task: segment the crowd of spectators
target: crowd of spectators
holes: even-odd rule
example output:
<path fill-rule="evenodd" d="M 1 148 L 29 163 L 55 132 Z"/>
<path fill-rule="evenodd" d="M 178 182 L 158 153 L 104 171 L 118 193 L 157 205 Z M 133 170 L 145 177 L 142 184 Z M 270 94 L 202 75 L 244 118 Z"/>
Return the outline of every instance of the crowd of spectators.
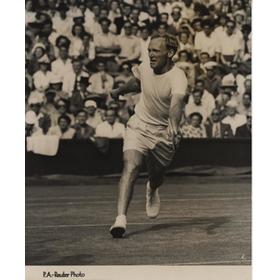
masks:
<path fill-rule="evenodd" d="M 26 135 L 56 135 L 63 139 L 95 139 L 95 137 L 116 138 L 123 138 L 126 123 L 134 111 L 134 107 L 138 100 L 138 95 L 128 94 L 117 101 L 111 100 L 110 91 L 128 81 L 133 74 L 131 70 L 134 65 L 148 60 L 148 45 L 152 34 L 157 33 L 163 35 L 168 32 L 178 37 L 179 48 L 173 62 L 186 73 L 189 84 L 181 126 L 183 138 L 214 138 L 251 137 L 251 0 L 84 0 L 26 0 L 25 45 L 25 65 Z"/>

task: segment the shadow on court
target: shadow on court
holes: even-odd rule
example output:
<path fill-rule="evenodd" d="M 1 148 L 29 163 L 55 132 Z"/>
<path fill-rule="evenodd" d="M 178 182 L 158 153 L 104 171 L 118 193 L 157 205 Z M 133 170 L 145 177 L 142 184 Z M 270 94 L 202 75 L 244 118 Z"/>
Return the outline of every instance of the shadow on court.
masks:
<path fill-rule="evenodd" d="M 141 230 L 130 232 L 127 233 L 125 237 L 128 238 L 135 235 L 143 234 L 149 232 L 154 232 L 164 230 L 168 230 L 174 228 L 186 227 L 190 227 L 199 225 L 201 226 L 205 226 L 208 235 L 209 234 L 215 234 L 215 229 L 230 221 L 231 220 L 227 217 L 216 217 L 212 218 L 194 218 L 187 221 L 178 223 L 179 222 L 157 224 Z"/>

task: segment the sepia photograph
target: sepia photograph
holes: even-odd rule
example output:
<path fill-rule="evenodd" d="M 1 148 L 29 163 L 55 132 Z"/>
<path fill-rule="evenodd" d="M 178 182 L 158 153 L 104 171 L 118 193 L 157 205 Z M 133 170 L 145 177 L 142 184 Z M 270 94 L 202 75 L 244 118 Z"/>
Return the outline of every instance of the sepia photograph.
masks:
<path fill-rule="evenodd" d="M 25 262 L 26 268 L 89 266 L 172 266 L 204 268 L 241 269 L 243 277 L 231 278 L 230 269 L 221 279 L 250 280 L 252 254 L 251 245 L 251 176 L 252 170 L 251 139 L 252 124 L 251 29 L 251 0 L 25 0 Z M 67 271 L 41 270 L 39 279 L 60 278 L 96 280 L 80 269 Z M 31 270 L 26 275 L 26 280 L 37 280 Z M 111 279 L 121 279 L 113 275 Z"/>

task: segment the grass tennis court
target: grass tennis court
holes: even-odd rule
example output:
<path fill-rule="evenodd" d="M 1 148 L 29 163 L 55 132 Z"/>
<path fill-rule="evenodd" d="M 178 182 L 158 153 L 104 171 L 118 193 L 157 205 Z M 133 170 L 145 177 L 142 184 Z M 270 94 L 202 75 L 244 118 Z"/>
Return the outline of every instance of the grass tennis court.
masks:
<path fill-rule="evenodd" d="M 251 179 L 250 175 L 232 176 L 193 176 L 167 177 L 164 184 L 160 190 L 161 202 L 161 213 L 157 219 L 151 220 L 146 217 L 145 208 L 145 178 L 138 179 L 128 217 L 127 236 L 123 239 L 113 239 L 109 233 L 109 228 L 114 220 L 116 212 L 117 184 L 119 178 L 92 178 L 92 186 L 89 179 L 85 182 L 72 181 L 72 185 L 67 183 L 43 181 L 34 182 L 26 187 L 26 265 L 172 265 L 205 264 L 246 265 L 251 264 Z"/>

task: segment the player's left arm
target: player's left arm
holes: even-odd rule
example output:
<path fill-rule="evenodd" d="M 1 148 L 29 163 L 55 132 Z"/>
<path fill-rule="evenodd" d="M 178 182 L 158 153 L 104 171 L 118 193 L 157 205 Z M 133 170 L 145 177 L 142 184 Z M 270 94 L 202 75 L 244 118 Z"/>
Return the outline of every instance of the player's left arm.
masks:
<path fill-rule="evenodd" d="M 179 131 L 180 123 L 183 113 L 185 105 L 185 95 L 181 94 L 173 94 L 171 100 L 170 108 L 169 113 L 169 128 L 168 126 L 169 132 L 172 136 L 173 137 L 175 137 L 179 135 Z"/>
<path fill-rule="evenodd" d="M 179 71 L 172 77 L 171 102 L 169 112 L 169 118 L 168 133 L 171 137 L 176 145 L 179 140 L 180 136 L 179 133 L 179 129 L 181 118 L 182 117 L 185 105 L 185 100 L 186 96 L 188 93 L 188 81 L 184 72 L 183 71 Z"/>

